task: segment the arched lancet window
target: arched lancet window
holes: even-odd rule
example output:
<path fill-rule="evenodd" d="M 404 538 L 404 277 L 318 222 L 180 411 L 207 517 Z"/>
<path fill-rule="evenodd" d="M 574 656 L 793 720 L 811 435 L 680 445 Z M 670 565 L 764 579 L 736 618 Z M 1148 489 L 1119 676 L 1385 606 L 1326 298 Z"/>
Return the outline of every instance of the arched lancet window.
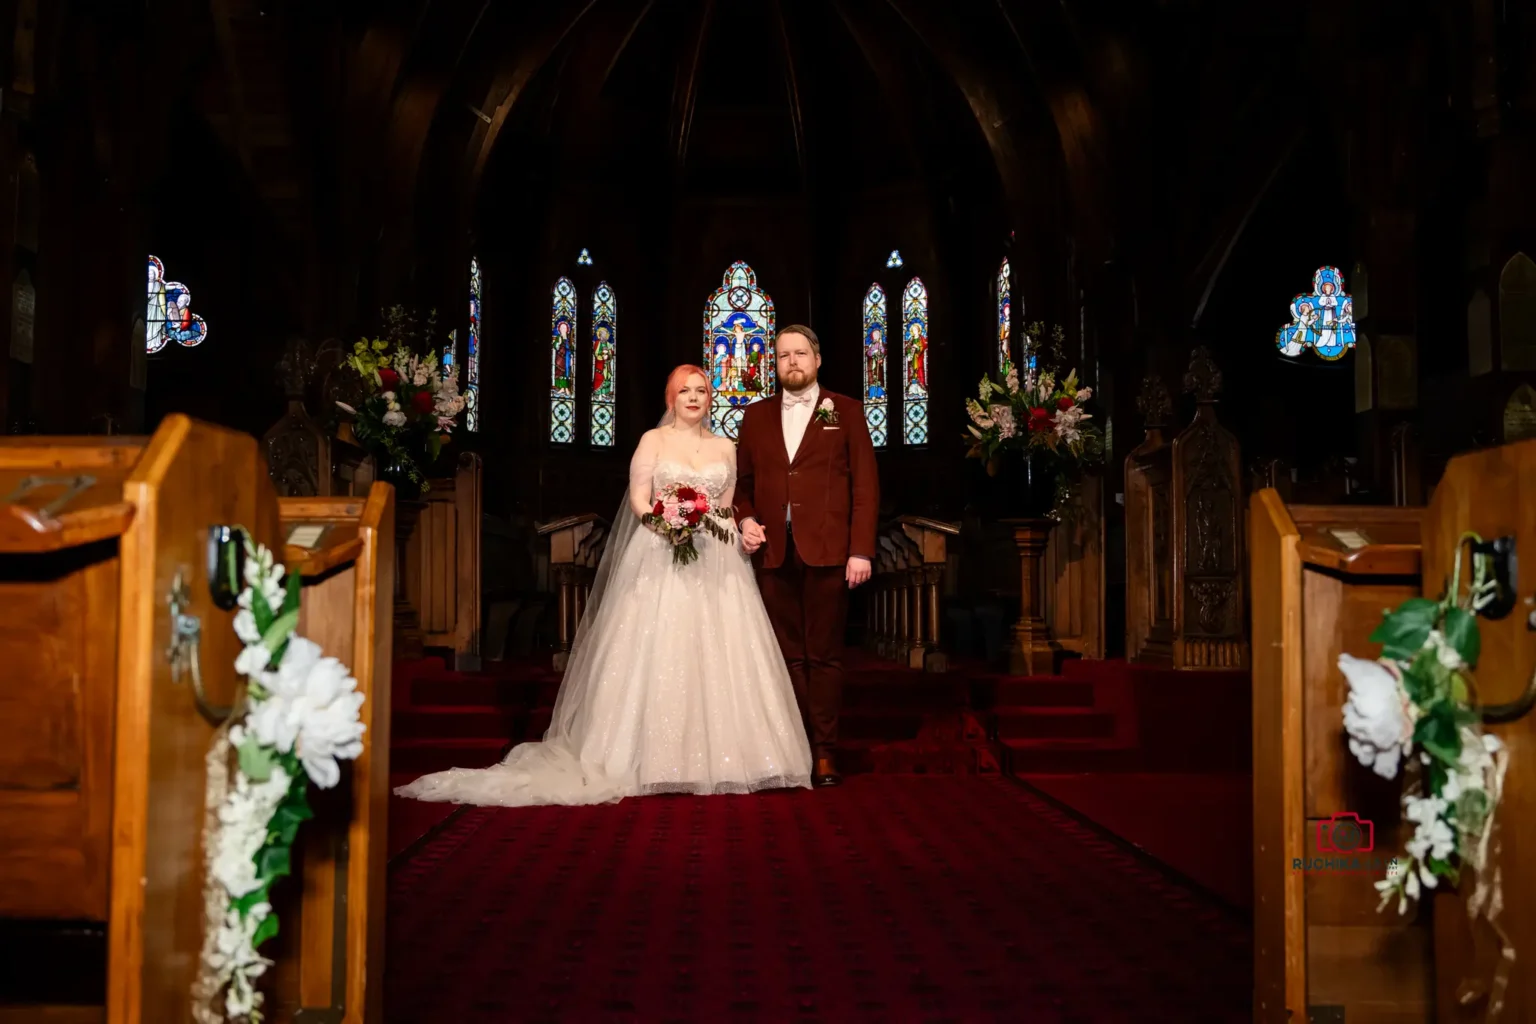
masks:
<path fill-rule="evenodd" d="M 477 259 L 472 257 L 470 263 L 469 318 L 466 351 L 466 373 L 462 390 L 466 401 L 465 430 L 472 432 L 478 431 L 480 412 L 479 377 L 482 302 L 482 286 L 481 271 Z"/>
<path fill-rule="evenodd" d="M 997 328 L 999 368 L 999 374 L 1005 378 L 1013 368 L 1011 349 L 1011 270 L 1009 260 L 1004 258 L 999 269 L 996 284 Z"/>
<path fill-rule="evenodd" d="M 163 261 L 152 255 L 148 255 L 148 282 L 145 321 L 146 350 L 150 354 L 158 353 L 173 341 L 184 347 L 194 347 L 206 340 L 208 328 L 202 317 L 191 312 L 192 295 L 187 286 L 178 281 L 167 280 Z"/>
<path fill-rule="evenodd" d="M 903 420 L 903 442 L 909 445 L 924 445 L 928 438 L 928 401 L 929 389 L 928 366 L 929 334 L 929 312 L 928 291 L 920 278 L 913 277 L 905 287 L 903 295 L 903 355 L 904 359 Z"/>
<path fill-rule="evenodd" d="M 1315 271 L 1311 293 L 1298 294 L 1290 304 L 1291 320 L 1276 333 L 1276 345 L 1282 356 L 1294 358 L 1309 349 L 1326 361 L 1337 361 L 1356 346 L 1356 330 L 1352 298 L 1347 294 L 1343 275 L 1337 268 L 1325 266 Z"/>
<path fill-rule="evenodd" d="M 863 300 L 863 401 L 866 420 L 872 442 L 877 448 L 888 444 L 888 408 L 887 395 L 888 379 L 887 352 L 888 323 L 886 293 L 879 283 L 870 286 Z"/>
<path fill-rule="evenodd" d="M 590 443 L 596 447 L 614 447 L 615 439 L 617 313 L 614 293 L 606 281 L 601 281 L 594 291 L 592 305 L 592 362 Z"/>
<path fill-rule="evenodd" d="M 574 380 L 576 361 L 577 296 L 575 287 L 570 279 L 562 276 L 557 281 L 553 290 L 551 331 L 550 442 L 567 445 L 575 439 L 575 403 Z"/>
<path fill-rule="evenodd" d="M 711 427 L 715 432 L 735 439 L 744 407 L 774 393 L 776 379 L 775 360 L 772 349 L 775 327 L 774 305 L 768 294 L 759 288 L 752 268 L 743 261 L 737 261 L 724 273 L 721 287 L 709 298 L 704 309 L 704 365 L 709 369 L 714 393 L 711 409 Z"/>

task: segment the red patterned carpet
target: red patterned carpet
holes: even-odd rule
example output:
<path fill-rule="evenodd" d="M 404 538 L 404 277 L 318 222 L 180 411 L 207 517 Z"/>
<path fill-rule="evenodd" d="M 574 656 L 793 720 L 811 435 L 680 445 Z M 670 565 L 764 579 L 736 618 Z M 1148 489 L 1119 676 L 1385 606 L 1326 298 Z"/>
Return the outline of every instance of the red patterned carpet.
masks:
<path fill-rule="evenodd" d="M 1163 1021 L 1187 1023 L 1249 1019 L 1251 992 L 1248 926 L 1009 779 L 994 775 L 912 776 L 872 774 L 852 777 L 841 789 L 708 798 L 652 797 L 599 808 L 470 809 L 394 867 L 390 882 L 387 1013 L 390 1022 L 569 1021 Z"/>

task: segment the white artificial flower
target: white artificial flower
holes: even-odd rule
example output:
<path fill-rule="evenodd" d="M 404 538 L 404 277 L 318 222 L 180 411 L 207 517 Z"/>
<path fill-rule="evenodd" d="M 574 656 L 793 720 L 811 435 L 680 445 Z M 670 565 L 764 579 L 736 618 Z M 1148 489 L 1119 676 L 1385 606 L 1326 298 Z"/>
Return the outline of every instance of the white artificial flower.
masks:
<path fill-rule="evenodd" d="M 1398 679 L 1388 667 L 1380 663 L 1341 653 L 1338 664 L 1349 685 L 1350 693 L 1344 708 L 1344 724 L 1349 737 L 1349 749 L 1363 765 L 1370 767 L 1380 776 L 1390 779 L 1397 775 L 1401 757 L 1408 752 L 1412 733 Z"/>
<path fill-rule="evenodd" d="M 233 627 L 237 636 L 243 643 L 248 645 L 258 643 L 261 639 L 261 634 L 257 627 L 253 613 L 249 609 L 241 608 L 236 614 L 233 621 Z"/>
<path fill-rule="evenodd" d="M 225 1006 L 229 1019 L 245 1019 L 262 1005 L 263 998 L 254 981 L 273 963 L 256 952 L 253 942 L 255 931 L 272 910 L 268 903 L 252 906 L 243 919 L 233 908 L 229 910 L 216 935 L 215 948 L 207 958 L 208 965 L 215 971 L 220 983 L 228 985 Z"/>
<path fill-rule="evenodd" d="M 382 418 L 384 425 L 397 428 L 405 425 L 406 419 L 405 415 L 397 408 L 393 408 L 386 412 Z"/>
<path fill-rule="evenodd" d="M 265 645 L 260 643 L 255 643 L 245 646 L 237 657 L 234 666 L 237 673 L 243 676 L 252 677 L 259 675 L 266 667 L 270 658 L 270 653 Z"/>
<path fill-rule="evenodd" d="M 353 759 L 361 754 L 364 728 L 358 714 L 365 697 L 356 690 L 356 681 L 336 658 L 322 657 L 319 646 L 295 634 L 290 639 L 283 662 L 264 677 L 263 684 L 268 696 L 253 707 L 248 720 L 249 728 L 262 744 L 273 746 L 283 753 L 296 752 L 311 780 L 324 789 L 338 783 L 340 775 L 337 759 Z"/>
<path fill-rule="evenodd" d="M 254 857 L 265 843 L 270 821 L 292 785 L 292 780 L 281 768 L 275 766 L 266 782 L 255 783 L 242 772 L 236 774 L 235 787 L 226 797 L 218 812 L 220 827 L 214 841 L 212 873 L 231 898 L 240 898 L 259 886 Z M 237 739 L 236 730 L 231 729 L 231 743 Z M 245 734 L 240 729 L 239 740 L 243 742 Z"/>
<path fill-rule="evenodd" d="M 1448 807 L 1447 800 L 1431 796 L 1408 795 L 1404 802 L 1404 816 L 1416 824 L 1415 834 L 1405 845 L 1406 852 L 1416 860 L 1423 861 L 1430 859 L 1447 860 L 1456 849 L 1456 835 L 1443 818 Z"/>

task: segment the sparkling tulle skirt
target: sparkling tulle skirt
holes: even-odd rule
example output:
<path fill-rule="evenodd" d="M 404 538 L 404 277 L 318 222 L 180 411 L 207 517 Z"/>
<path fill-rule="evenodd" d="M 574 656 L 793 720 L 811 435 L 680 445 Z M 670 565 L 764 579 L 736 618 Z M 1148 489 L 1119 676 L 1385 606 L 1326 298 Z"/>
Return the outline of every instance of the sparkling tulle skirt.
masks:
<path fill-rule="evenodd" d="M 632 535 L 613 567 L 598 608 L 589 610 L 575 645 L 546 738 L 515 747 L 501 764 L 485 769 L 454 769 L 422 777 L 395 792 L 414 799 L 482 805 L 597 804 L 652 793 L 718 794 L 810 785 L 811 753 L 785 664 L 762 602 L 749 560 L 735 543 L 727 543 L 701 533 L 694 541 L 701 557 L 690 565 L 674 566 L 670 543 L 643 528 Z"/>

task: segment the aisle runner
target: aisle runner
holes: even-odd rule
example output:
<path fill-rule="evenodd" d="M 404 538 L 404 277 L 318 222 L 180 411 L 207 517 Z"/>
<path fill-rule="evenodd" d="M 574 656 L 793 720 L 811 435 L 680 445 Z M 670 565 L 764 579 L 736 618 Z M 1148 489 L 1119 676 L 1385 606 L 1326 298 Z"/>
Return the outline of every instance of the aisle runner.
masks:
<path fill-rule="evenodd" d="M 387 1007 L 390 1021 L 592 1020 L 804 1020 L 927 1019 L 1066 1021 L 1235 1021 L 1248 1019 L 1252 993 L 1248 927 L 1008 780 L 992 777 L 902 777 L 871 775 L 852 778 L 840 789 L 707 798 L 657 796 L 604 807 L 469 811 L 393 874 L 390 885 Z"/>

